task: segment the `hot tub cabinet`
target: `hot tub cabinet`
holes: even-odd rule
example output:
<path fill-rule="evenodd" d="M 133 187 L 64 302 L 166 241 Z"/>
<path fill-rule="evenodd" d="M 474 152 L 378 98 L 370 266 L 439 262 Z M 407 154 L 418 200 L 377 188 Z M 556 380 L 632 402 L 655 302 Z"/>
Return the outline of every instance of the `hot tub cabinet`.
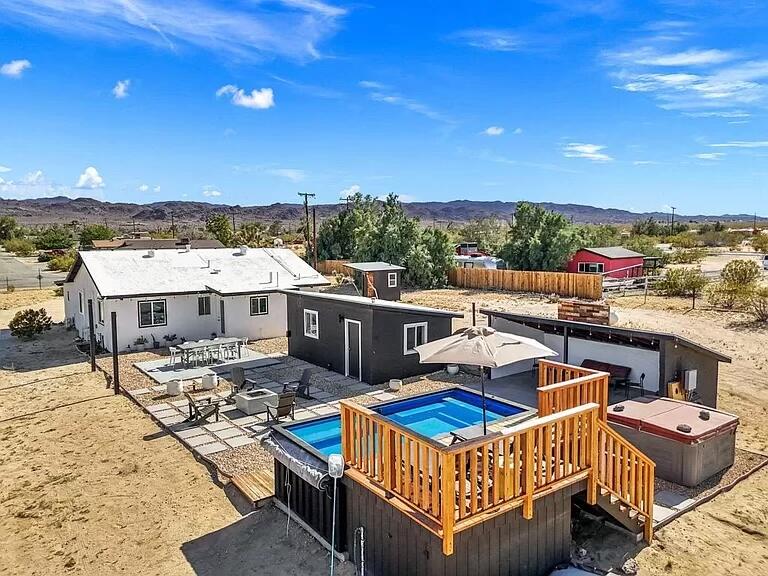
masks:
<path fill-rule="evenodd" d="M 738 420 L 736 416 L 690 403 L 664 398 L 649 398 L 645 397 L 622 402 L 611 407 L 608 412 L 608 421 L 611 427 L 654 461 L 656 465 L 656 475 L 663 479 L 690 487 L 697 485 L 708 478 L 732 465 L 735 457 L 735 440 Z"/>

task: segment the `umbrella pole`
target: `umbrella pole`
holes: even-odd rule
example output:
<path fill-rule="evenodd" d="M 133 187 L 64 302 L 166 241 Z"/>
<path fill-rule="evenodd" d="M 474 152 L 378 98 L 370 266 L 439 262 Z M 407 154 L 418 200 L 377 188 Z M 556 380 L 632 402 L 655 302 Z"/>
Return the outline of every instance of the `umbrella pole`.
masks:
<path fill-rule="evenodd" d="M 481 388 L 482 400 L 483 422 L 483 435 L 485 436 L 487 433 L 487 423 L 486 404 L 485 383 L 484 373 L 484 369 L 481 365 L 480 369 L 481 371 Z"/>

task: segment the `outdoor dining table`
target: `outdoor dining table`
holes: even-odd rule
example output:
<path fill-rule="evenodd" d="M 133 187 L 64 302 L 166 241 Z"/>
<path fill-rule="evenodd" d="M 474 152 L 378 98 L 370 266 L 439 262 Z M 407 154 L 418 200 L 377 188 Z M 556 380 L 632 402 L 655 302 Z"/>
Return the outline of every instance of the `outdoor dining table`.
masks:
<path fill-rule="evenodd" d="M 224 337 L 216 339 L 211 339 L 196 341 L 187 341 L 176 346 L 180 351 L 182 365 L 189 366 L 189 360 L 190 354 L 203 350 L 214 348 L 219 348 L 220 346 L 237 345 L 237 354 L 238 358 L 242 357 L 241 352 L 242 346 L 244 342 L 244 338 L 234 337 Z"/>

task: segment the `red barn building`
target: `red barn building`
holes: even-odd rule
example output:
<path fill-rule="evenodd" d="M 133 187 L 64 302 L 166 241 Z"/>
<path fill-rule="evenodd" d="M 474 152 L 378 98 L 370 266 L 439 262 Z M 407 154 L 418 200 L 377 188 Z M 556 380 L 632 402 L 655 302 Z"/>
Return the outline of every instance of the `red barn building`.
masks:
<path fill-rule="evenodd" d="M 644 255 L 622 247 L 605 247 L 603 248 L 585 248 L 578 251 L 573 255 L 567 265 L 567 271 L 571 273 L 598 273 L 611 278 L 622 278 L 643 276 Z"/>

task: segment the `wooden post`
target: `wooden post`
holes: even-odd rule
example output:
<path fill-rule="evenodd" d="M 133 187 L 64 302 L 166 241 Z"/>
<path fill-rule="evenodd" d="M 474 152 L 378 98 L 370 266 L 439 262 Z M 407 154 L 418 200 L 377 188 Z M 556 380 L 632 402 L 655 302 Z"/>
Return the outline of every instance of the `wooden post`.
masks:
<path fill-rule="evenodd" d="M 472 326 L 476 326 L 476 303 L 474 302 L 472 302 Z"/>
<path fill-rule="evenodd" d="M 534 510 L 534 502 L 533 497 L 535 489 L 534 472 L 534 439 L 535 429 L 529 429 L 524 432 L 523 453 L 523 492 L 525 498 L 523 504 L 523 517 L 526 519 L 532 519 Z"/>
<path fill-rule="evenodd" d="M 388 426 L 384 426 L 380 425 L 380 433 L 382 436 L 382 452 L 383 480 L 385 490 L 391 491 L 392 487 L 392 477 L 393 473 L 392 456 L 392 447 L 393 435 Z"/>
<path fill-rule="evenodd" d="M 119 373 L 118 348 L 117 327 L 117 314 L 113 311 L 111 314 L 111 342 L 113 366 L 113 373 L 114 395 L 120 394 Z"/>
<path fill-rule="evenodd" d="M 598 493 L 598 485 L 599 463 L 602 457 L 599 453 L 598 440 L 598 423 L 597 410 L 592 410 L 589 415 L 589 433 L 587 445 L 588 447 L 587 460 L 590 467 L 587 492 L 587 500 L 588 504 L 593 505 L 597 503 Z"/>
<path fill-rule="evenodd" d="M 569 336 L 570 330 L 568 326 L 565 326 L 563 336 L 563 363 L 569 363 Z"/>
<path fill-rule="evenodd" d="M 653 510 L 654 494 L 655 462 L 649 461 L 647 465 L 649 470 L 649 476 L 646 488 L 646 504 L 645 508 L 650 511 L 649 516 L 645 517 L 644 534 L 645 541 L 650 544 L 653 536 Z"/>
<path fill-rule="evenodd" d="M 443 534 L 443 554 L 448 555 L 453 554 L 454 548 L 454 539 L 455 505 L 454 501 L 455 471 L 455 455 L 452 453 L 443 454 L 442 462 L 441 481 L 441 490 L 442 496 L 441 511 Z"/>
<path fill-rule="evenodd" d="M 96 363 L 95 354 L 96 344 L 94 327 L 93 308 L 93 300 L 89 298 L 87 302 L 89 333 L 89 351 L 91 368 L 91 372 L 96 372 Z"/>

